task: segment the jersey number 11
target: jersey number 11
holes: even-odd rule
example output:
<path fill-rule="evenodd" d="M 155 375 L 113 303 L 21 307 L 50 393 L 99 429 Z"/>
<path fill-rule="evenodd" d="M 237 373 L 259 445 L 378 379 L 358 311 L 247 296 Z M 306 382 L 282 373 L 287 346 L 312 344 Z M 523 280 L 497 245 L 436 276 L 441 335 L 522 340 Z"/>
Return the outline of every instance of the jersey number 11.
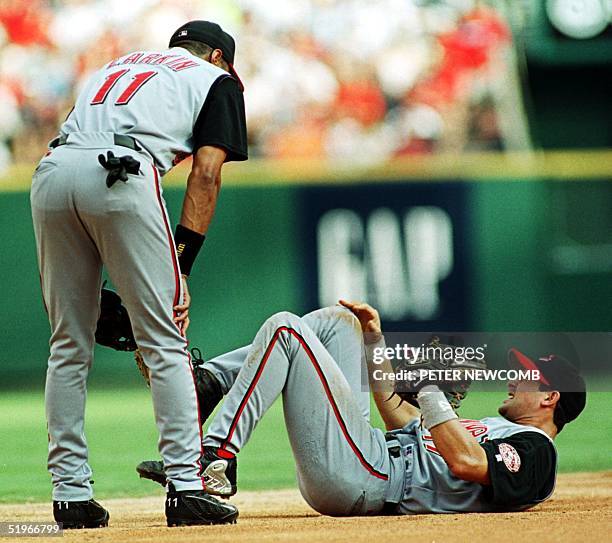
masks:
<path fill-rule="evenodd" d="M 133 97 L 138 90 L 148 81 L 158 74 L 155 70 L 139 73 L 132 77 L 132 81 L 116 100 L 114 105 L 126 105 Z M 91 102 L 91 105 L 96 105 L 104 103 L 108 95 L 112 89 L 123 76 L 131 70 L 128 68 L 120 70 L 109 75 L 105 79 L 105 81 L 99 89 Z"/>

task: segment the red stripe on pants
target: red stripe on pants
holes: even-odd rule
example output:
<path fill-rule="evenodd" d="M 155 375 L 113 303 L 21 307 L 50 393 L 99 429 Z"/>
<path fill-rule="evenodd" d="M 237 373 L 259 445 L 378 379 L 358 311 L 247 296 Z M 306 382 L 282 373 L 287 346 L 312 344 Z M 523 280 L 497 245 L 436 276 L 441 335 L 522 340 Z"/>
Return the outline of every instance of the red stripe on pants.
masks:
<path fill-rule="evenodd" d="M 331 390 L 323 372 L 314 354 L 302 336 L 295 330 L 286 326 L 282 326 L 276 330 L 263 356 L 253 380 L 250 385 L 240 405 L 231 425 L 227 436 L 221 445 L 221 449 L 225 449 L 231 439 L 248 401 L 259 380 L 267 362 L 282 332 L 287 332 L 295 337 L 304 349 L 309 359 L 313 365 L 322 384 L 327 397 L 344 436 L 353 451 L 362 465 L 371 475 L 384 480 L 388 480 L 388 475 L 377 471 L 374 467 L 369 464 L 351 437 L 334 398 Z"/>
<path fill-rule="evenodd" d="M 171 257 L 173 265 L 175 284 L 175 293 L 173 303 L 172 313 L 174 317 L 174 306 L 178 305 L 180 294 L 180 281 L 181 281 L 175 246 L 168 219 L 163 203 L 157 169 L 153 166 L 156 194 L 163 218 L 169 245 L 171 250 Z M 191 363 L 191 357 L 186 348 L 185 351 L 194 387 L 198 417 L 198 421 L 200 442 L 200 451 L 201 455 L 197 462 L 198 474 L 202 483 L 202 488 L 205 489 L 204 479 L 202 476 L 203 468 L 201 463 L 201 459 L 204 453 L 203 446 L 202 421 L 200 417 L 200 411 L 195 377 Z M 184 337 L 181 329 L 177 325 L 180 334 Z"/>

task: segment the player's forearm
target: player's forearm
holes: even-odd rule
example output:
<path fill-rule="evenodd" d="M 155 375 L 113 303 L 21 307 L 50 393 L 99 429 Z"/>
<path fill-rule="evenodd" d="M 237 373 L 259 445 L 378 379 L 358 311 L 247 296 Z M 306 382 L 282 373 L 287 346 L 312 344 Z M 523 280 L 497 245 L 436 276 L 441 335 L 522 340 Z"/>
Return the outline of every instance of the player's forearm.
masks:
<path fill-rule="evenodd" d="M 393 430 L 402 428 L 413 419 L 419 416 L 419 410 L 406 402 L 402 402 L 398 396 L 393 396 L 393 388 L 392 381 L 375 379 L 375 376 L 381 376 L 393 374 L 393 369 L 390 361 L 385 356 L 381 363 L 374 363 L 372 350 L 375 346 L 366 344 L 366 358 L 370 388 L 377 408 L 384 423 L 387 430 Z"/>
<path fill-rule="evenodd" d="M 457 419 L 452 419 L 429 429 L 437 450 L 444 459 L 452 473 L 458 478 L 483 484 L 489 484 L 488 464 L 485 451 L 467 431 Z"/>
<path fill-rule="evenodd" d="M 444 459 L 452 473 L 458 478 L 483 484 L 488 483 L 488 466 L 486 454 L 475 439 L 463 426 L 442 391 L 436 385 L 426 385 L 418 393 L 417 399 L 422 413 L 423 424 L 430 432 L 437 450 Z"/>
<path fill-rule="evenodd" d="M 386 430 L 394 430 L 402 428 L 412 420 L 419 416 L 419 411 L 415 408 L 406 402 L 402 402 L 398 396 L 392 396 L 392 393 L 385 394 L 378 392 L 373 394 L 375 403 L 382 419 L 385 425 Z"/>
<path fill-rule="evenodd" d="M 221 185 L 221 174 L 219 173 L 193 170 L 188 178 L 186 191 L 183 204 L 180 222 L 184 227 L 200 234 L 206 234 L 212 221 Z"/>

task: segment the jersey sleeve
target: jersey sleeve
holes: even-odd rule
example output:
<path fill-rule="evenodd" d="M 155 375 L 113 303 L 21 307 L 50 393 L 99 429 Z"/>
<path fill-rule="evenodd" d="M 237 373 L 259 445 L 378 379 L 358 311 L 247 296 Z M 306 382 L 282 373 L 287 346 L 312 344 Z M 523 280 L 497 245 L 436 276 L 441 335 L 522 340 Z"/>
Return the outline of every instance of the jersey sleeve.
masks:
<path fill-rule="evenodd" d="M 226 162 L 248 160 L 247 141 L 247 133 L 244 100 L 243 95 L 238 86 L 236 80 L 229 76 L 221 76 L 212 86 L 193 129 L 193 150 L 194 154 L 200 147 L 208 145 L 223 148 L 227 153 Z"/>
<path fill-rule="evenodd" d="M 495 505 L 502 506 L 518 507 L 531 505 L 547 498 L 554 488 L 556 473 L 556 452 L 551 442 L 544 436 L 536 432 L 527 431 L 518 433 L 506 438 L 488 441 L 482 445 L 486 453 L 491 484 L 485 488 L 489 498 Z"/>

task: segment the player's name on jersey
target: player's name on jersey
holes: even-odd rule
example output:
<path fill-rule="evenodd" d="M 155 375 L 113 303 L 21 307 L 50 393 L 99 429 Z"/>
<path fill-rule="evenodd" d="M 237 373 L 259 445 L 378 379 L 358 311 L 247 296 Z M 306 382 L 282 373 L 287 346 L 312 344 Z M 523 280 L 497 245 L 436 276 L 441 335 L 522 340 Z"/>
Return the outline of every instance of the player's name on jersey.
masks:
<path fill-rule="evenodd" d="M 125 56 L 114 60 L 106 67 L 109 68 L 122 65 L 135 64 L 157 65 L 164 66 L 176 72 L 198 66 L 199 63 L 185 56 L 177 54 L 168 54 L 145 52 L 135 52 Z"/>

